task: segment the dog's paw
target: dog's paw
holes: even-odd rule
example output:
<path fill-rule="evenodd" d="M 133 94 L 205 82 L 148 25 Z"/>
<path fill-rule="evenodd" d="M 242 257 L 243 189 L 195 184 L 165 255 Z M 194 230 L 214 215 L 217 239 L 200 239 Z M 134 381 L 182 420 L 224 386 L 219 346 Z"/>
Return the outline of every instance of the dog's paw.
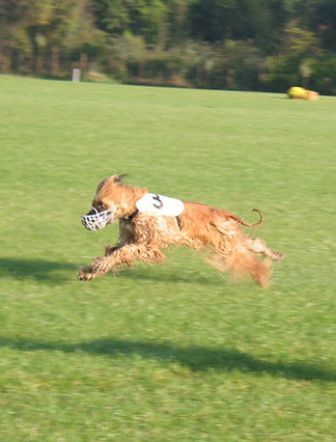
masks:
<path fill-rule="evenodd" d="M 82 281 L 89 281 L 95 278 L 95 274 L 84 268 L 80 268 L 78 276 L 78 279 Z"/>

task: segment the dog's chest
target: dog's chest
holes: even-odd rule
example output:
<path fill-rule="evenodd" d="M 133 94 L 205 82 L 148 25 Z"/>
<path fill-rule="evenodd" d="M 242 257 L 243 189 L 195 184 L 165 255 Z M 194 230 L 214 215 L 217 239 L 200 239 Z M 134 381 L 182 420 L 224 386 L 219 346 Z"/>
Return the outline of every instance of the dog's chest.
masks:
<path fill-rule="evenodd" d="M 128 242 L 133 242 L 135 238 L 135 231 L 134 224 L 127 220 L 121 220 L 120 223 L 120 232 L 122 237 Z"/>

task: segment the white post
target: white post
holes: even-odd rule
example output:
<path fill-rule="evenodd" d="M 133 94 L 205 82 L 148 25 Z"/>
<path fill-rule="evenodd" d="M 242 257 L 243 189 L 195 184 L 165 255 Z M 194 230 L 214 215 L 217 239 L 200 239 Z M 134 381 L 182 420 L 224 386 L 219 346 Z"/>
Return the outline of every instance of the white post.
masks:
<path fill-rule="evenodd" d="M 81 78 L 81 70 L 78 68 L 74 68 L 72 72 L 72 81 L 75 82 L 80 82 Z"/>

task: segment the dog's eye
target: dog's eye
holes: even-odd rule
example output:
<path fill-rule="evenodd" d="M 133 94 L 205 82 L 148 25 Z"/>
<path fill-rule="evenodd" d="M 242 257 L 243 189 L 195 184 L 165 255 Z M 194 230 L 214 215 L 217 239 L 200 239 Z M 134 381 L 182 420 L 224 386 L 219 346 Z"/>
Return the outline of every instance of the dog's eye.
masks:
<path fill-rule="evenodd" d="M 103 211 L 105 208 L 104 204 L 100 202 L 101 203 L 95 203 L 94 206 L 98 211 Z"/>

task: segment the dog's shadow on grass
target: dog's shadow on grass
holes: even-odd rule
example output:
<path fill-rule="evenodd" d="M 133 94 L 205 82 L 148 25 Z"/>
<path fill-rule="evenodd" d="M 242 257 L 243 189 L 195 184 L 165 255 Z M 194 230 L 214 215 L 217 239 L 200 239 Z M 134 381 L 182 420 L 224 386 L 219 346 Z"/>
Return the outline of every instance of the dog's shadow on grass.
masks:
<path fill-rule="evenodd" d="M 63 262 L 52 261 L 40 259 L 21 259 L 8 257 L 6 258 L 0 258 L 0 277 L 10 277 L 18 280 L 25 279 L 33 279 L 42 282 L 54 282 L 61 283 L 70 279 L 66 276 L 64 272 L 70 270 L 75 271 L 79 269 L 74 264 Z"/>
<path fill-rule="evenodd" d="M 70 263 L 39 259 L 0 258 L 0 277 L 8 277 L 19 280 L 30 279 L 45 283 L 55 283 L 59 284 L 71 280 L 75 280 L 79 269 L 77 265 Z M 136 268 L 131 270 L 126 269 L 111 277 L 133 280 L 154 281 L 168 283 L 196 283 L 206 285 L 214 285 L 218 286 L 218 278 L 211 279 L 193 272 L 191 274 L 178 272 L 175 273 L 167 271 L 150 271 Z M 72 271 L 69 277 L 68 271 Z"/>
<path fill-rule="evenodd" d="M 321 368 L 314 364 L 302 361 L 293 362 L 277 361 L 270 361 L 265 358 L 259 358 L 235 349 L 215 348 L 209 348 L 202 346 L 181 347 L 167 343 L 134 341 L 111 338 L 73 343 L 40 342 L 23 339 L 13 339 L 0 337 L 0 347 L 5 347 L 27 352 L 48 351 L 58 351 L 66 353 L 84 353 L 111 357 L 111 358 L 139 356 L 146 359 L 152 359 L 163 362 L 176 363 L 188 368 L 194 372 L 203 372 L 209 370 L 228 372 L 236 371 L 259 376 L 264 375 L 269 375 L 276 378 L 285 378 L 290 380 L 336 382 L 336 372 Z"/>
<path fill-rule="evenodd" d="M 154 270 L 150 269 L 148 270 L 133 268 L 135 269 L 126 269 L 115 275 L 114 276 L 118 278 L 141 281 L 150 281 L 162 283 L 182 283 L 189 284 L 194 283 L 202 285 L 213 285 L 218 286 L 219 282 L 219 278 L 218 274 L 212 277 L 204 275 L 199 274 L 194 271 L 190 272 L 186 271 L 184 272 L 176 269 L 176 272 L 166 269 L 161 271 L 160 267 Z"/>

